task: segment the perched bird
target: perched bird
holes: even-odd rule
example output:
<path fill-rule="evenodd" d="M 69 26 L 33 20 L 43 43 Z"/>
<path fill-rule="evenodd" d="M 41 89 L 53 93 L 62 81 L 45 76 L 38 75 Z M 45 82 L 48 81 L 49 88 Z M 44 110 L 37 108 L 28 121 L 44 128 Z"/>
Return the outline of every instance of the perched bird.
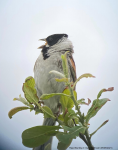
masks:
<path fill-rule="evenodd" d="M 40 99 L 41 94 L 58 93 L 62 93 L 66 87 L 65 88 L 65 83 L 61 82 L 56 82 L 55 79 L 55 75 L 50 73 L 49 72 L 53 70 L 63 73 L 62 63 L 61 56 L 63 54 L 67 51 L 69 51 L 67 55 L 68 68 L 69 72 L 69 77 L 71 82 L 74 82 L 76 79 L 76 69 L 72 54 L 74 53 L 73 48 L 72 42 L 68 39 L 68 35 L 66 34 L 53 34 L 44 39 L 40 39 L 44 41 L 45 41 L 45 45 L 40 46 L 39 49 L 43 49 L 41 51 L 41 53 L 35 63 L 34 70 L 34 77 L 36 85 L 37 94 Z M 58 113 L 60 105 L 59 101 L 60 97 L 61 96 L 54 96 L 54 97 L 47 99 L 49 100 L 43 101 L 44 105 L 48 106 L 52 111 L 54 114 Z M 55 125 L 55 121 L 54 120 L 50 118 L 45 118 L 47 119 L 44 119 L 43 125 L 51 126 Z M 52 141 L 52 136 L 46 143 L 35 148 L 33 149 L 36 150 L 44 150 L 45 147 L 49 142 L 51 145 Z"/>

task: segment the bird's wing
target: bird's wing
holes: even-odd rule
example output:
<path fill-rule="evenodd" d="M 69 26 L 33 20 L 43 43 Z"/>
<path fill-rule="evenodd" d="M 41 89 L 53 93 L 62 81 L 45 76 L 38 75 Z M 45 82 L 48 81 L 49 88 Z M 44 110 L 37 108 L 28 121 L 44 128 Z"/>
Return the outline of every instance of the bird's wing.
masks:
<path fill-rule="evenodd" d="M 71 53 L 68 57 L 68 62 L 70 73 L 70 77 L 72 82 L 75 82 L 77 78 L 76 75 L 76 68 L 74 60 L 72 55 Z"/>

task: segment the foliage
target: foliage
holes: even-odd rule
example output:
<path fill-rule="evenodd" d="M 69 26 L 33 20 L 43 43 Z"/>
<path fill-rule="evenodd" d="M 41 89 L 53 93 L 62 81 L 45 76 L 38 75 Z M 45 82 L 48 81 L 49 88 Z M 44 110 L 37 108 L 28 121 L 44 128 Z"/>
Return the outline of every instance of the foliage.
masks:
<path fill-rule="evenodd" d="M 57 145 L 58 150 L 63 150 L 67 149 L 70 144 L 71 144 L 72 140 L 78 138 L 76 137 L 80 137 L 87 145 L 89 149 L 90 150 L 94 149 L 94 148 L 91 142 L 91 137 L 103 126 L 108 122 L 108 120 L 106 121 L 92 133 L 90 135 L 88 131 L 89 126 L 89 122 L 91 118 L 95 116 L 97 113 L 102 107 L 104 105 L 110 100 L 107 98 L 100 99 L 101 94 L 106 91 L 112 91 L 115 89 L 112 87 L 107 89 L 103 89 L 98 93 L 97 98 L 98 99 L 93 100 L 92 105 L 88 111 L 86 116 L 83 114 L 81 114 L 80 108 L 82 104 L 86 105 L 90 105 L 91 101 L 88 97 L 88 103 L 86 103 L 84 98 L 77 100 L 77 94 L 74 90 L 77 83 L 78 82 L 83 78 L 94 77 L 92 74 L 87 73 L 80 76 L 73 84 L 69 81 L 68 74 L 67 56 L 66 56 L 68 52 L 65 53 L 65 54 L 61 56 L 63 69 L 64 74 L 61 73 L 54 70 L 53 69 L 50 73 L 54 74 L 60 77 L 55 79 L 58 82 L 64 82 L 67 87 L 63 92 L 64 93 L 56 93 L 44 94 L 39 98 L 38 98 L 36 89 L 35 88 L 35 82 L 34 78 L 30 76 L 30 77 L 26 78 L 22 88 L 24 93 L 24 98 L 19 95 L 19 98 L 15 98 L 12 100 L 16 101 L 17 100 L 21 102 L 26 106 L 17 107 L 10 110 L 8 114 L 9 118 L 11 119 L 13 115 L 20 111 L 28 109 L 30 109 L 30 111 L 34 110 L 36 114 L 43 113 L 45 119 L 46 118 L 52 118 L 60 124 L 57 126 L 38 126 L 27 129 L 22 133 L 22 141 L 24 146 L 31 147 L 36 147 L 43 144 L 48 141 L 51 136 L 56 136 L 59 141 L 58 146 Z M 52 97 L 57 95 L 61 96 L 60 97 L 60 101 L 62 109 L 62 113 L 58 114 L 60 115 L 53 114 L 52 110 L 48 107 L 43 105 L 42 101 L 39 100 L 47 100 Z M 48 144 L 45 148 L 45 150 L 51 149 L 50 148 L 51 144 Z M 75 111 L 73 108 L 75 105 Z M 59 130 L 62 129 L 61 131 Z"/>
<path fill-rule="evenodd" d="M 53 136 L 57 134 L 59 131 L 55 131 L 60 129 L 60 127 L 56 126 L 37 126 L 35 127 L 34 127 L 27 129 L 24 131 L 23 130 L 22 137 L 22 141 L 25 146 L 30 147 L 35 147 L 39 145 L 39 141 L 40 143 L 40 145 L 48 141 L 51 136 L 53 135 Z"/>

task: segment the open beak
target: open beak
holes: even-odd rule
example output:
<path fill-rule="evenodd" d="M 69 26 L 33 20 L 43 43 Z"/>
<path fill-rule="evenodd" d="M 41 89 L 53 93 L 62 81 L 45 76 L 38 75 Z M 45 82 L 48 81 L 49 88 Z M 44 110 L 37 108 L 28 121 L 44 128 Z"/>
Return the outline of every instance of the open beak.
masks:
<path fill-rule="evenodd" d="M 38 49 L 42 49 L 46 44 L 47 46 L 47 43 L 46 39 L 39 39 L 39 41 L 42 40 L 40 41 L 45 41 L 46 43 L 43 45 L 37 48 Z"/>
<path fill-rule="evenodd" d="M 46 39 L 39 39 L 39 42 L 41 40 L 42 41 L 46 41 Z"/>

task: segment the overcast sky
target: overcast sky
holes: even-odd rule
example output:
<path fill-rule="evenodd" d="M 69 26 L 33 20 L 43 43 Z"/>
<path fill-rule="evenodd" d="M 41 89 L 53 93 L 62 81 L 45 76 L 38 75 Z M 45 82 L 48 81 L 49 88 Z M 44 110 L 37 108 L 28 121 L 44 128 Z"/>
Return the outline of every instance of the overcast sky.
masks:
<path fill-rule="evenodd" d="M 103 123 L 104 121 L 109 119 L 109 122 L 96 133 L 92 138 L 92 142 L 95 147 L 112 147 L 113 150 L 118 150 L 118 101 L 118 29 L 118 0 L 18 0 L 1 0 L 0 3 L 0 74 L 0 145 L 0 150 L 28 150 L 29 148 L 23 146 L 22 143 L 21 134 L 25 129 L 42 124 L 43 120 L 42 115 L 35 115 L 34 112 L 29 113 L 29 110 L 25 110 L 13 116 L 11 120 L 8 117 L 9 110 L 15 107 L 22 106 L 22 103 L 13 101 L 13 97 L 18 97 L 20 93 L 23 97 L 22 85 L 26 77 L 33 76 L 33 67 L 37 58 L 40 53 L 40 49 L 36 49 L 43 43 L 38 41 L 38 39 L 45 38 L 52 34 L 61 33 L 65 33 L 69 35 L 69 38 L 72 42 L 74 46 L 74 57 L 76 65 L 78 78 L 82 73 L 90 73 L 97 77 L 95 78 L 82 79 L 77 86 L 78 99 L 83 98 L 89 98 L 93 101 L 96 97 L 98 92 L 103 88 L 114 87 L 114 92 L 107 92 L 102 94 L 101 98 L 109 98 L 110 100 L 97 114 L 97 115 L 90 120 L 90 126 L 89 131 L 91 133 Z M 78 138 L 72 142 L 71 147 L 87 147 L 81 139 Z M 82 111 L 86 114 L 91 105 L 89 106 L 82 106 Z M 58 142 L 56 138 L 53 139 L 53 150 L 55 150 Z"/>

